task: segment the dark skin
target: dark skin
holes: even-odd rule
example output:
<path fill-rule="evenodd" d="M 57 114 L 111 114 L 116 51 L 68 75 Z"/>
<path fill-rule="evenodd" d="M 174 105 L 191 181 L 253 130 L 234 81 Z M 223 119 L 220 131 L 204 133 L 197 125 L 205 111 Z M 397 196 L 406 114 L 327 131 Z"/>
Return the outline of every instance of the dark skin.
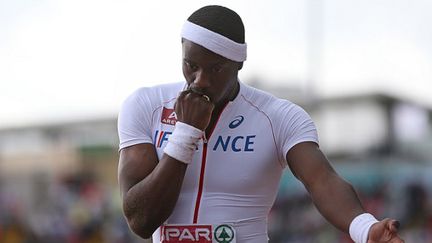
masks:
<path fill-rule="evenodd" d="M 194 93 L 207 95 L 210 99 L 213 106 L 211 109 L 211 114 L 209 124 L 202 130 L 206 130 L 206 134 L 209 134 L 210 130 L 214 127 L 217 118 L 222 111 L 226 103 L 235 98 L 239 90 L 239 85 L 237 76 L 238 70 L 242 68 L 242 63 L 235 62 L 225 58 L 187 40 L 182 40 L 183 53 L 182 70 L 188 86 Z"/>
<path fill-rule="evenodd" d="M 348 233 L 351 221 L 358 215 L 365 212 L 352 186 L 341 178 L 334 170 L 331 166 L 329 162 L 316 143 L 309 142 L 305 142 L 296 145 L 288 152 L 286 157 L 289 167 L 296 177 L 302 182 L 309 193 L 315 205 L 323 216 L 336 227 L 343 231 Z M 370 229 L 368 243 L 382 243 L 386 242 L 393 243 L 399 243 L 404 242 L 398 235 L 399 221 L 392 219 L 385 219 L 373 225 Z"/>
<path fill-rule="evenodd" d="M 121 150 L 119 164 L 119 182 L 123 204 L 123 209 L 130 227 L 135 233 L 144 238 L 149 238 L 156 229 L 170 216 L 177 201 L 185 174 L 188 165 L 164 154 L 159 161 L 153 144 L 138 144 Z M 178 121 L 183 122 L 205 131 L 208 135 L 227 102 L 235 98 L 239 91 L 238 73 L 243 63 L 233 62 L 185 39 L 182 43 L 183 51 L 183 73 L 189 88 L 180 93 L 177 99 L 175 107 Z M 353 188 L 336 173 L 316 143 L 305 142 L 296 145 L 286 155 L 289 167 L 296 177 L 303 183 L 310 194 L 314 203 L 325 218 L 334 225 L 345 232 L 348 232 L 349 225 L 353 218 L 364 211 Z M 398 223 L 394 220 L 386 219 L 373 225 L 370 231 L 368 243 L 378 243 L 385 242 L 398 243 L 403 242 L 397 234 Z M 211 98 L 210 102 L 203 98 L 203 93 Z"/>

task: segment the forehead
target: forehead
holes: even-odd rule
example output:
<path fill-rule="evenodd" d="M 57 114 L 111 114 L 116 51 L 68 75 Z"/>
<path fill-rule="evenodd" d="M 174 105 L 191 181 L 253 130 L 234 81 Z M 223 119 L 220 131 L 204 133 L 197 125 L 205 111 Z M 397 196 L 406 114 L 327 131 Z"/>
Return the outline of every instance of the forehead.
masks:
<path fill-rule="evenodd" d="M 232 61 L 203 47 L 188 40 L 184 39 L 183 39 L 182 43 L 182 47 L 183 59 L 199 63 L 227 63 L 232 62 Z"/>

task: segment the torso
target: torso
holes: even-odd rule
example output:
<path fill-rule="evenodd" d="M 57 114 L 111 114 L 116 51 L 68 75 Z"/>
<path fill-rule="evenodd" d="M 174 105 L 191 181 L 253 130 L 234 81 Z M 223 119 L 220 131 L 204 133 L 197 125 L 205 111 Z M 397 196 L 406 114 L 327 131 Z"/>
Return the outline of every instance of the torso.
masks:
<path fill-rule="evenodd" d="M 188 166 L 179 197 L 173 212 L 165 223 L 169 225 L 176 224 L 232 225 L 236 231 L 236 243 L 260 243 L 268 241 L 267 232 L 267 217 L 276 197 L 279 181 L 283 170 L 286 166 L 285 156 L 290 142 L 284 139 L 292 132 L 285 128 L 287 121 L 279 119 L 287 114 L 297 112 L 297 107 L 290 102 L 281 100 L 241 83 L 239 92 L 236 98 L 225 106 L 218 118 L 214 120 L 214 128 L 207 131 L 207 142 L 200 141 L 192 162 Z M 174 129 L 175 117 L 173 110 L 176 96 L 184 86 L 180 84 L 163 86 L 149 95 L 149 104 L 144 105 L 152 107 L 151 116 L 151 137 L 159 158 L 161 158 L 169 136 Z M 153 236 L 153 242 L 160 242 L 160 231 L 156 231 Z"/>
<path fill-rule="evenodd" d="M 192 163 L 188 167 L 178 201 L 173 213 L 165 223 L 170 224 L 231 224 L 237 229 L 237 242 L 267 242 L 267 216 L 276 196 L 279 181 L 284 166 L 278 161 L 277 150 L 269 117 L 257 108 L 241 93 L 234 101 L 229 102 L 209 127 L 206 133 L 207 143 L 200 142 Z M 174 101 L 167 103 L 157 111 L 153 119 L 153 130 L 157 152 L 160 159 L 167 141 L 163 138 L 163 134 L 172 132 L 174 126 L 161 123 L 161 115 L 163 110 L 173 109 Z"/>

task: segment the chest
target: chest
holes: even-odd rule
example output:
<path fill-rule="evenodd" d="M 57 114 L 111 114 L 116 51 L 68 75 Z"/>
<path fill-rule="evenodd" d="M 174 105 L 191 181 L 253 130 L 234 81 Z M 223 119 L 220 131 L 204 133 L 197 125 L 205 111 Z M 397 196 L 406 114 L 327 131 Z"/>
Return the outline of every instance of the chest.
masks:
<path fill-rule="evenodd" d="M 277 148 L 272 127 L 271 119 L 264 114 L 254 109 L 228 109 L 223 112 L 215 122 L 214 127 L 211 133 L 207 133 L 206 141 L 200 141 L 196 150 L 193 161 L 188 167 L 183 187 L 187 190 L 189 188 L 192 190 L 197 184 L 199 179 L 205 174 L 205 181 L 207 186 L 207 190 L 214 191 L 234 192 L 238 190 L 245 190 L 245 186 L 254 188 L 256 190 L 263 185 L 262 181 L 271 178 L 280 173 L 282 168 L 278 160 Z M 160 113 L 159 118 L 157 115 L 152 129 L 153 133 L 153 139 L 159 158 L 163 156 L 163 150 L 167 143 L 169 137 L 173 132 L 175 121 L 169 119 L 176 117 L 165 110 Z"/>

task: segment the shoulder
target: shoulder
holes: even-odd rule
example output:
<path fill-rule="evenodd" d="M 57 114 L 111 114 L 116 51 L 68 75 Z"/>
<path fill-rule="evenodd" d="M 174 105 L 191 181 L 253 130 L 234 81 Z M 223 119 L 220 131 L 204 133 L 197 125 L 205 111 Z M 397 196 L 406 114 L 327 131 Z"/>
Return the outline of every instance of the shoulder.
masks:
<path fill-rule="evenodd" d="M 162 104 L 173 101 L 177 96 L 180 91 L 184 88 L 185 82 L 178 82 L 174 83 L 164 84 L 148 87 L 143 87 L 139 88 L 130 94 L 123 102 L 123 106 L 136 106 L 134 105 L 143 106 L 141 105 L 148 106 L 159 106 Z"/>
<path fill-rule="evenodd" d="M 298 105 L 286 99 L 279 98 L 265 91 L 257 89 L 243 83 L 242 82 L 241 87 L 244 90 L 241 94 L 243 99 L 252 106 L 253 106 L 260 111 L 271 117 L 279 117 L 282 115 L 287 113 L 292 114 L 299 112 L 304 112 L 304 110 Z"/>

